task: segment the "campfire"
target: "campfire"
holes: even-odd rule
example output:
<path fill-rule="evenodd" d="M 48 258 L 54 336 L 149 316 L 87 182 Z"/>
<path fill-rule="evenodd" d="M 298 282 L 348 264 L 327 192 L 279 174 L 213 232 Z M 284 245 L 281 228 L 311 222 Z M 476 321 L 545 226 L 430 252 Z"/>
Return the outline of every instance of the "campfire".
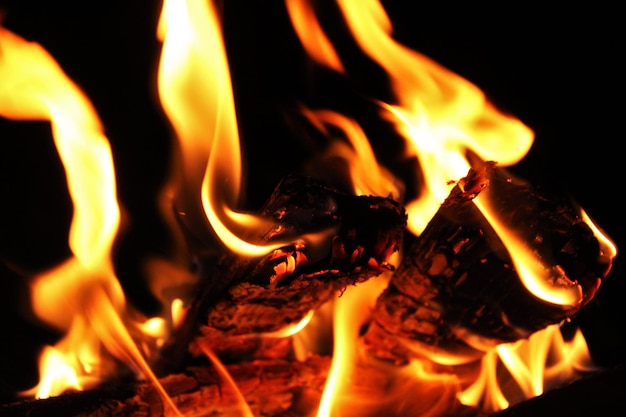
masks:
<path fill-rule="evenodd" d="M 232 51 L 238 43 L 229 5 L 203 1 L 165 0 L 145 38 L 156 48 L 152 79 L 155 130 L 169 139 L 165 157 L 120 159 L 115 147 L 134 138 L 110 138 L 117 128 L 100 119 L 98 108 L 40 39 L 25 39 L 19 32 L 0 26 L 0 117 L 15 133 L 27 128 L 46 149 L 47 166 L 62 182 L 63 193 L 49 197 L 63 215 L 50 226 L 67 240 L 46 243 L 47 236 L 37 236 L 37 265 L 6 255 L 6 274 L 19 279 L 23 320 L 42 336 L 32 353 L 36 380 L 14 393 L 1 410 L 8 415 L 291 416 L 383 415 L 440 416 L 505 415 L 545 395 L 576 387 L 593 377 L 611 378 L 591 353 L 578 319 L 593 307 L 611 273 L 618 248 L 601 226 L 572 196 L 522 177 L 515 172 L 536 142 L 532 128 L 492 103 L 478 86 L 396 39 L 386 7 L 374 0 L 320 3 L 286 0 L 280 9 L 291 47 L 298 51 L 303 88 L 287 92 L 290 106 L 269 104 L 259 112 L 289 133 L 283 137 L 241 128 L 254 113 L 239 98 L 247 86 L 236 67 L 247 62 Z M 156 163 L 161 167 L 148 192 L 120 180 Z M 149 198 L 126 208 L 121 194 L 137 192 Z M 156 240 L 152 251 L 138 255 L 138 236 Z M 267 88 L 285 89 L 277 76 Z"/>

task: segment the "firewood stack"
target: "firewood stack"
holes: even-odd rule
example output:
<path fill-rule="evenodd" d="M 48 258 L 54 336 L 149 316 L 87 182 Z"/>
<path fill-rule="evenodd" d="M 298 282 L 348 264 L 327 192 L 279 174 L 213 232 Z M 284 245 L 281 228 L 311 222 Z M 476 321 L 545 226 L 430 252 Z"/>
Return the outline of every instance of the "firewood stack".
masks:
<path fill-rule="evenodd" d="M 343 292 L 387 271 L 393 272 L 388 288 L 379 296 L 360 341 L 370 359 L 381 364 L 368 374 L 365 368 L 354 372 L 369 393 L 386 389 L 394 380 L 380 373 L 388 367 L 400 368 L 414 358 L 440 351 L 454 357 L 480 357 L 485 350 L 500 343 L 522 339 L 547 326 L 570 318 L 589 302 L 610 269 L 611 261 L 571 201 L 543 193 L 513 178 L 490 162 L 473 168 L 454 188 L 422 234 L 410 241 L 404 234 L 407 216 L 402 206 L 389 198 L 351 195 L 307 177 L 289 176 L 280 183 L 260 211 L 268 226 L 251 234 L 260 243 L 292 241 L 260 258 L 227 253 L 212 265 L 206 266 L 197 292 L 182 326 L 164 349 L 155 367 L 167 392 L 183 415 L 231 415 L 238 408 L 236 396 L 207 355 L 214 355 L 225 366 L 253 413 L 260 416 L 305 416 L 317 408 L 330 366 L 330 356 L 311 355 L 303 361 L 295 358 L 291 337 L 271 338 L 262 336 L 294 325 Z M 475 197 L 487 191 L 497 197 L 500 214 L 547 267 L 552 287 L 579 289 L 580 298 L 573 304 L 564 306 L 545 302 L 529 292 L 521 282 L 505 246 L 473 201 Z M 136 415 L 157 416 L 174 415 L 150 384 L 132 381 L 123 388 L 101 389 L 98 399 L 87 408 L 80 406 L 87 393 L 68 394 L 65 416 Z M 452 415 L 480 415 L 479 411 L 461 406 L 443 385 L 440 391 L 434 390 L 433 402 L 452 401 L 443 411 Z M 34 416 L 44 400 L 4 408 L 6 415 L 18 415 L 26 409 Z M 418 399 L 417 405 L 406 406 L 403 411 L 419 412 L 429 401 Z M 401 249 L 402 259 L 396 269 L 389 262 L 390 256 Z"/>

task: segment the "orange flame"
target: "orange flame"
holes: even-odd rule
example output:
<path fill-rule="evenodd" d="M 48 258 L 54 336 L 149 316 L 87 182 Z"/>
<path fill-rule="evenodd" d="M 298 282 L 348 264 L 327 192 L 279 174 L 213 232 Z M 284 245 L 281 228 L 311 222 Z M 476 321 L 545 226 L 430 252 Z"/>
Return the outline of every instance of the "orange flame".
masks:
<path fill-rule="evenodd" d="M 547 268 L 540 261 L 514 234 L 508 231 L 507 225 L 503 224 L 489 207 L 489 198 L 485 203 L 485 197 L 490 195 L 488 188 L 485 193 L 480 195 L 474 200 L 476 205 L 487 219 L 507 248 L 511 256 L 519 277 L 528 290 L 539 298 L 549 303 L 568 306 L 574 306 L 582 302 L 582 290 L 580 286 L 559 286 L 550 283 L 553 281 L 545 278 L 560 273 L 558 268 Z"/>
<path fill-rule="evenodd" d="M 617 256 L 617 248 L 612 240 L 602 231 L 600 229 L 591 218 L 584 210 L 581 210 L 581 216 L 584 222 L 590 227 L 593 232 L 594 236 L 599 240 L 601 251 L 607 256 L 612 259 Z"/>
<path fill-rule="evenodd" d="M 533 132 L 516 118 L 504 115 L 491 104 L 479 88 L 419 53 L 396 42 L 391 36 L 392 26 L 382 6 L 375 0 L 358 1 L 338 0 L 338 4 L 358 44 L 368 56 L 386 70 L 392 88 L 398 100 L 398 105 L 382 104 L 387 116 L 393 118 L 400 133 L 404 135 L 410 145 L 411 156 L 417 156 L 426 182 L 421 199 L 407 203 L 410 230 L 417 235 L 421 232 L 450 191 L 448 183 L 465 175 L 469 167 L 466 157 L 468 150 L 485 160 L 497 160 L 500 165 L 507 166 L 517 162 L 525 156 L 533 142 Z M 306 34 L 309 27 L 292 15 L 292 21 L 308 53 L 321 64 L 332 68 L 336 67 L 333 60 L 326 58 L 327 54 L 320 52 L 315 44 L 306 40 L 312 34 Z M 308 10 L 304 2 L 299 2 L 301 8 Z M 317 28 L 317 23 L 311 23 L 312 28 Z M 310 13 L 303 10 L 298 13 Z"/>
<path fill-rule="evenodd" d="M 357 356 L 357 343 L 359 330 L 366 320 L 370 309 L 373 305 L 377 296 L 386 284 L 386 280 L 370 280 L 347 292 L 335 303 L 333 329 L 335 339 L 332 364 L 317 415 L 319 417 L 329 415 L 334 408 L 336 402 L 343 398 L 340 394 L 342 390 L 347 394 L 349 385 L 341 382 L 351 379 L 350 375 L 353 370 L 354 361 L 348 360 Z"/>
<path fill-rule="evenodd" d="M 397 200 L 401 200 L 402 194 L 399 183 L 389 171 L 379 164 L 364 131 L 356 121 L 336 112 L 328 110 L 315 110 L 303 109 L 303 115 L 308 118 L 317 129 L 329 136 L 328 127 L 335 127 L 341 129 L 348 143 L 338 140 L 333 141 L 327 152 L 330 156 L 339 157 L 347 162 L 355 195 L 373 195 L 388 196 Z"/>
<path fill-rule="evenodd" d="M 514 165 L 525 156 L 533 143 L 533 132 L 516 118 L 504 114 L 493 106 L 479 88 L 419 53 L 400 44 L 392 38 L 392 25 L 382 5 L 376 0 L 355 1 L 337 0 L 339 8 L 359 47 L 386 72 L 398 103 L 381 103 L 383 116 L 393 121 L 398 131 L 407 141 L 409 152 L 408 157 L 417 157 L 423 184 L 416 199 L 405 203 L 409 216 L 409 229 L 416 235 L 420 234 L 449 193 L 451 184 L 466 174 L 471 165 L 469 159 L 473 155 L 484 160 L 496 160 L 500 166 Z M 549 303 L 574 306 L 581 302 L 581 289 L 576 286 L 562 286 L 548 285 L 552 278 L 560 273 L 559 269 L 546 267 L 515 237 L 495 214 L 486 192 L 474 200 L 476 204 L 504 242 L 522 281 L 533 294 Z M 340 61 L 316 19 L 313 7 L 306 2 L 293 2 L 286 0 L 293 24 L 303 46 L 311 58 L 322 65 L 344 74 Z M 458 396 L 462 401 L 475 404 L 487 389 L 485 408 L 495 410 L 507 407 L 508 401 L 495 384 L 495 360 L 502 360 L 512 369 L 513 363 L 525 361 L 517 356 L 506 346 L 499 346 L 496 351 L 488 352 L 483 359 L 482 374 L 474 385 Z M 544 389 L 536 380 L 543 378 L 544 363 L 527 368 L 514 366 L 521 375 L 515 377 L 527 397 L 537 395 Z M 384 178 L 384 169 L 379 169 L 379 173 L 358 170 L 358 151 L 349 156 L 354 184 L 371 184 Z M 545 329 L 528 342 L 530 350 L 539 350 L 535 345 L 549 346 L 557 336 L 558 331 Z M 615 249 L 611 242 L 594 228 L 606 254 L 615 254 Z M 349 366 L 351 356 L 338 352 L 333 358 L 333 366 Z M 328 112 L 318 111 L 316 116 L 325 121 L 317 123 L 339 123 L 340 117 Z M 357 137 L 358 125 L 354 122 L 342 121 L 342 127 L 348 136 Z M 317 415 L 330 415 L 333 411 L 328 405 Z M 338 382 L 331 378 L 332 390 L 339 392 L 345 388 L 333 386 Z M 367 166 L 378 167 L 373 157 Z M 360 191 L 363 186 L 357 185 L 354 190 Z M 306 115 L 311 119 L 313 113 L 307 111 Z M 318 45 L 313 39 L 322 39 Z M 331 404 L 330 396 L 325 403 Z"/>
<path fill-rule="evenodd" d="M 41 381 L 37 387 L 25 394 L 42 398 L 59 394 L 69 388 L 82 389 L 115 369 L 111 365 L 107 368 L 100 353 L 101 343 L 113 355 L 153 381 L 163 396 L 167 397 L 138 348 L 124 323 L 125 297 L 115 276 L 110 254 L 120 221 L 120 210 L 117 202 L 115 178 L 111 150 L 95 111 L 88 100 L 74 83 L 70 81 L 52 57 L 39 44 L 28 42 L 0 26 L 0 76 L 3 80 L 0 96 L 0 115 L 9 118 L 23 120 L 49 120 L 59 154 L 66 171 L 68 188 L 74 204 L 74 211 L 68 242 L 74 256 L 58 267 L 37 276 L 32 285 L 32 299 L 34 311 L 41 319 L 66 332 L 64 338 L 53 348 L 45 348 L 41 360 Z"/>
<path fill-rule="evenodd" d="M 577 378 L 578 373 L 593 371 L 595 368 L 592 363 L 582 332 L 578 329 L 572 339 L 568 341 L 564 340 L 558 325 L 553 325 L 530 336 L 528 340 L 522 340 L 514 343 L 499 345 L 496 349 L 489 352 L 482 358 L 482 365 L 480 375 L 468 386 L 457 394 L 462 403 L 469 405 L 480 406 L 484 409 L 494 411 L 500 410 L 508 407 L 511 402 L 506 398 L 514 398 L 516 403 L 521 399 L 534 397 L 540 395 L 547 390 L 558 386 Z M 500 362 L 508 371 L 519 392 L 515 393 L 510 392 L 505 393 L 499 384 L 497 366 Z"/>
<path fill-rule="evenodd" d="M 1 96 L 0 114 L 15 119 L 31 119 L 50 120 L 59 154 L 67 170 L 68 187 L 74 202 L 74 213 L 69 238 L 69 243 L 75 258 L 55 270 L 41 275 L 33 285 L 33 301 L 35 312 L 41 318 L 62 329 L 73 328 L 67 340 L 82 346 L 76 350 L 81 353 L 76 359 L 89 374 L 95 366 L 93 362 L 97 360 L 97 338 L 80 336 L 86 329 L 84 318 L 76 319 L 74 313 L 84 308 L 83 299 L 88 287 L 85 280 L 94 281 L 104 288 L 108 299 L 119 309 L 124 302 L 123 293 L 115 281 L 110 279 L 112 270 L 108 256 L 119 222 L 120 215 L 115 196 L 115 184 L 110 149 L 99 122 L 91 105 L 42 47 L 34 43 L 29 43 L 8 31 L 1 28 L 2 63 L 0 70 L 4 81 Z M 67 346 L 59 347 L 54 351 L 57 363 L 61 352 L 67 352 Z M 43 389 L 38 392 L 39 397 L 57 394 Z M 55 383 L 49 382 L 41 386 L 52 387 Z M 71 378 L 78 381 L 76 374 Z"/>
<path fill-rule="evenodd" d="M 285 244 L 280 242 L 270 246 L 255 244 L 244 236 L 253 224 L 262 224 L 263 219 L 235 210 L 240 202 L 242 168 L 237 123 L 229 70 L 221 32 L 221 22 L 212 2 L 196 0 L 168 0 L 164 2 L 157 34 L 163 45 L 159 69 L 158 86 L 162 105 L 173 126 L 181 145 L 183 162 L 194 192 L 200 196 L 207 220 L 225 245 L 234 252 L 254 256 L 260 256 Z M 201 185 L 192 183 L 198 178 L 203 178 Z"/>
<path fill-rule="evenodd" d="M 394 41 L 391 36 L 392 26 L 382 6 L 375 0 L 360 2 L 338 0 L 339 5 L 356 41 L 366 54 L 386 70 L 398 101 L 398 105 L 389 105 L 388 109 L 397 121 L 398 128 L 412 145 L 412 150 L 418 158 L 426 184 L 426 195 L 421 199 L 408 204 L 410 227 L 414 233 L 419 234 L 449 193 L 448 181 L 463 177 L 470 167 L 465 156 L 469 150 L 485 160 L 497 160 L 500 165 L 507 166 L 516 163 L 526 155 L 533 141 L 533 132 L 517 119 L 503 114 L 490 103 L 479 88 L 424 56 Z"/>
<path fill-rule="evenodd" d="M 42 360 L 42 377 L 35 394 L 40 398 L 93 385 L 113 369 L 100 352 L 102 347 L 154 383 L 175 414 L 181 415 L 156 379 L 145 358 L 151 350 L 139 348 L 132 332 L 139 328 L 159 345 L 168 329 L 163 319 L 155 318 L 142 323 L 132 322 L 110 258 L 120 219 L 111 151 L 93 106 L 44 49 L 0 28 L 0 115 L 8 118 L 49 120 L 64 168 L 75 209 L 68 241 L 74 257 L 58 267 L 39 275 L 33 284 L 33 304 L 37 316 L 67 333 L 56 346 L 46 348 Z M 418 236 L 450 191 L 450 181 L 464 176 L 469 167 L 469 153 L 504 166 L 515 164 L 529 151 L 534 133 L 515 118 L 503 114 L 486 99 L 480 89 L 426 57 L 392 40 L 392 26 L 382 6 L 375 0 L 338 0 L 338 5 L 360 48 L 386 71 L 398 103 L 381 103 L 382 113 L 394 123 L 399 133 L 406 138 L 410 157 L 419 159 L 423 186 L 415 200 L 407 202 L 411 232 Z M 158 82 L 161 103 L 179 140 L 186 184 L 201 203 L 206 219 L 221 241 L 233 252 L 250 256 L 264 255 L 286 243 L 258 244 L 246 231 L 258 228 L 263 219 L 238 211 L 243 173 L 234 101 L 219 16 L 212 2 L 197 0 L 165 0 L 156 35 L 163 43 Z M 557 326 L 552 326 L 524 341 L 495 348 L 483 355 L 479 377 L 456 393 L 461 402 L 495 410 L 509 406 L 509 395 L 498 384 L 496 366 L 501 363 L 509 371 L 523 397 L 540 395 L 549 384 L 559 383 L 590 363 L 582 333 L 565 343 Z M 317 416 L 328 415 L 351 404 L 336 393 L 350 393 L 349 381 L 356 364 L 349 358 L 359 358 L 357 339 L 372 305 L 386 283 L 385 279 L 365 283 L 336 302 L 334 329 L 334 361 Z M 328 153 L 348 161 L 355 194 L 389 195 L 401 201 L 404 191 L 386 168 L 381 166 L 358 122 L 331 110 L 304 110 L 304 114 L 323 132 L 330 126 L 340 129 L 346 140 L 333 142 Z M 556 273 L 536 261 L 489 209 L 489 202 L 481 195 L 475 202 L 505 242 L 523 282 L 536 295 L 550 304 L 573 305 L 580 301 L 580 291 L 577 287 L 555 288 L 543 285 L 546 274 Z M 303 46 L 316 62 L 345 74 L 342 62 L 314 16 L 315 10 L 307 1 L 286 0 L 286 5 Z M 446 391 L 460 382 L 456 375 L 432 373 L 425 362 L 415 360 L 397 374 L 438 383 Z M 253 415 L 235 384 L 212 351 L 204 352 L 238 396 L 242 415 Z M 299 325 L 263 337 L 292 337 L 312 320 L 313 311 Z M 616 248 L 583 213 L 607 254 L 616 255 Z M 179 323 L 184 315 L 181 299 L 172 300 L 172 323 Z"/>
<path fill-rule="evenodd" d="M 332 44 L 315 18 L 315 13 L 314 9 L 310 3 L 306 1 L 292 0 L 285 0 L 285 4 L 287 8 L 294 26 L 299 38 L 312 58 L 318 62 L 322 63 L 334 70 L 341 73 L 345 73 L 343 65 Z"/>
<path fill-rule="evenodd" d="M 215 367 L 219 375 L 224 380 L 225 386 L 221 389 L 227 389 L 232 391 L 235 398 L 236 399 L 237 413 L 243 417 L 253 417 L 254 415 L 234 380 L 226 368 L 216 355 L 209 349 L 201 345 L 200 347 L 203 352 Z M 236 414 L 228 414 L 234 416 Z"/>

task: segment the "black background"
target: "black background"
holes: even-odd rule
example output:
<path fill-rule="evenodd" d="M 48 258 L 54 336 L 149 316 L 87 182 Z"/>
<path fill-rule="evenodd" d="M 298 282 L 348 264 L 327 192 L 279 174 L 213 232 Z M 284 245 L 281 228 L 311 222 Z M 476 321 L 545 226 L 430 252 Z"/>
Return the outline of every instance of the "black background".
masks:
<path fill-rule="evenodd" d="M 617 10 L 600 6 L 570 7 L 554 10 L 521 2 L 492 7 L 477 5 L 424 5 L 414 2 L 385 1 L 398 40 L 430 57 L 479 86 L 502 109 L 515 115 L 534 130 L 537 137 L 528 156 L 512 170 L 533 182 L 557 187 L 573 196 L 618 245 L 626 248 L 621 197 L 624 160 L 620 151 L 623 134 L 624 66 L 620 59 L 625 45 Z M 168 253 L 169 237 L 156 212 L 155 198 L 167 175 L 171 140 L 169 126 L 158 105 L 155 83 L 159 46 L 155 34 L 161 3 L 144 1 L 120 2 L 19 1 L 0 1 L 3 25 L 25 38 L 41 43 L 93 102 L 101 118 L 114 153 L 119 198 L 131 223 L 117 247 L 118 272 L 130 301 L 149 313 L 157 313 L 159 306 L 149 295 L 136 261 L 146 254 Z M 2 198 L 0 216 L 0 401 L 10 400 L 14 392 L 36 384 L 36 358 L 40 343 L 54 341 L 57 335 L 28 318 L 26 277 L 58 263 L 68 255 L 66 236 L 71 216 L 71 203 L 64 187 L 64 175 L 46 123 L 14 123 L 0 118 L 0 194 Z M 319 105 L 331 103 L 340 108 L 354 107 L 354 97 L 339 97 L 351 87 L 335 88 L 337 77 L 314 70 L 301 51 L 281 1 L 228 1 L 224 7 L 226 41 L 234 84 L 249 181 L 248 205 L 254 208 L 267 196 L 282 176 L 296 169 L 307 151 L 293 142 L 293 131 L 285 115 L 295 111 L 299 97 Z M 624 351 L 624 268 L 619 254 L 613 269 L 587 313 L 577 318 L 594 341 L 590 342 L 598 362 L 611 366 L 621 362 Z M 349 69 L 355 86 L 370 89 L 370 93 L 384 95 L 384 76 L 356 53 Z M 336 19 L 330 2 L 322 2 L 328 17 L 330 27 Z"/>

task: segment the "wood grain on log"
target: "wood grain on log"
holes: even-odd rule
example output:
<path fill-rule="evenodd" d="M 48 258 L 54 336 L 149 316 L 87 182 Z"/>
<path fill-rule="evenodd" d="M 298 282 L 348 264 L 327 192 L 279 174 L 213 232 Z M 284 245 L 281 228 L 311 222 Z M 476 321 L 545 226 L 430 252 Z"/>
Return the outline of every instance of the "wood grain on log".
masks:
<path fill-rule="evenodd" d="M 422 233 L 405 253 L 389 285 L 376 304 L 374 322 L 365 338 L 374 356 L 402 362 L 409 356 L 407 345 L 427 351 L 458 355 L 457 360 L 476 358 L 484 350 L 501 343 L 519 340 L 538 330 L 570 318 L 592 299 L 602 280 L 609 272 L 612 259 L 604 252 L 590 227 L 584 222 L 577 206 L 571 200 L 533 188 L 526 183 L 512 177 L 492 163 L 486 163 L 458 183 Z M 580 299 L 569 305 L 560 305 L 547 302 L 532 294 L 521 281 L 504 244 L 474 202 L 474 198 L 486 188 L 496 202 L 497 212 L 551 273 L 545 283 L 555 288 L 580 288 Z"/>
<path fill-rule="evenodd" d="M 247 405 L 241 405 L 239 394 L 225 383 L 212 366 L 200 367 L 189 367 L 183 372 L 164 377 L 159 380 L 181 414 L 186 417 L 201 416 L 229 417 L 235 415 L 245 415 L 241 412 L 247 406 L 253 415 L 269 417 L 306 416 L 302 409 L 315 409 L 323 389 L 331 359 L 312 355 L 305 361 L 267 360 L 228 365 L 226 369 L 236 384 Z M 160 417 L 175 416 L 174 410 L 165 403 L 153 385 L 147 382 L 132 382 L 98 389 L 76 392 L 69 392 L 56 397 L 38 400 L 32 400 L 0 406 L 0 414 L 4 417 L 47 417 L 52 416 L 75 417 L 136 417 Z"/>
<path fill-rule="evenodd" d="M 194 339 L 208 349 L 223 351 L 220 347 L 223 337 L 217 337 L 216 332 L 231 336 L 277 331 L 301 321 L 309 312 L 318 308 L 336 294 L 351 286 L 394 268 L 388 261 L 391 255 L 400 249 L 407 220 L 404 208 L 391 199 L 377 196 L 357 196 L 343 192 L 309 177 L 289 176 L 278 185 L 260 212 L 260 217 L 268 220 L 269 228 L 250 232 L 254 242 L 264 244 L 280 241 L 293 241 L 261 257 L 250 257 L 229 253 L 203 271 L 199 288 L 180 331 L 172 338 L 171 345 L 165 349 L 162 362 L 163 371 L 169 372 L 182 364 L 190 346 L 192 354 L 199 355 Z"/>

